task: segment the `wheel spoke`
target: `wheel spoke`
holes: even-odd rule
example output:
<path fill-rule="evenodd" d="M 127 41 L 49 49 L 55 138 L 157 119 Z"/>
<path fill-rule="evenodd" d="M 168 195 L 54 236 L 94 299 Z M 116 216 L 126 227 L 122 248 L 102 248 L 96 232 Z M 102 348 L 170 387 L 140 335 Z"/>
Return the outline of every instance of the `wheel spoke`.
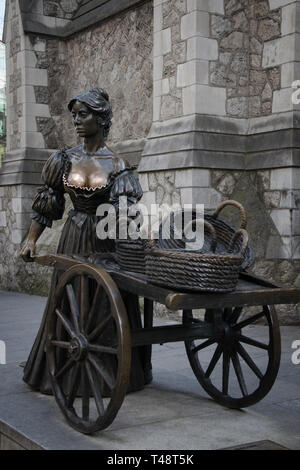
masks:
<path fill-rule="evenodd" d="M 85 421 L 89 419 L 89 403 L 90 397 L 89 384 L 86 370 L 83 361 L 81 364 L 81 375 L 82 379 L 81 383 L 82 387 L 82 417 Z"/>
<path fill-rule="evenodd" d="M 75 363 L 73 358 L 72 357 L 67 360 L 67 361 L 55 375 L 55 379 L 57 379 L 61 376 L 63 375 L 74 366 Z"/>
<path fill-rule="evenodd" d="M 104 353 L 108 354 L 117 355 L 118 353 L 118 349 L 111 347 L 99 345 L 91 344 L 89 344 L 88 348 L 90 349 L 88 350 L 94 351 L 100 353 Z"/>
<path fill-rule="evenodd" d="M 243 309 L 243 307 L 235 307 L 230 315 L 228 320 L 230 324 L 236 323 Z"/>
<path fill-rule="evenodd" d="M 103 292 L 103 289 L 101 285 L 99 284 L 98 283 L 96 291 L 94 295 L 91 307 L 89 311 L 86 323 L 85 332 L 88 333 L 89 331 L 90 325 L 94 315 L 99 306 L 98 298 L 100 293 Z M 105 297 L 104 294 L 103 297 Z"/>
<path fill-rule="evenodd" d="M 51 342 L 52 345 L 60 348 L 67 349 L 70 347 L 70 343 L 65 341 L 53 340 Z"/>
<path fill-rule="evenodd" d="M 195 354 L 199 351 L 215 343 L 216 342 L 216 338 L 214 337 L 210 339 L 205 341 L 199 345 L 195 347 L 192 349 L 191 350 L 192 353 Z"/>
<path fill-rule="evenodd" d="M 237 347 L 237 351 L 251 369 L 260 380 L 263 378 L 263 375 L 252 359 L 244 348 L 241 344 L 238 344 Z"/>
<path fill-rule="evenodd" d="M 110 320 L 112 317 L 112 315 L 111 314 L 101 321 L 93 331 L 93 332 L 88 335 L 88 341 L 91 341 L 96 337 L 100 335 L 108 324 Z"/>
<path fill-rule="evenodd" d="M 89 309 L 89 280 L 87 276 L 82 274 L 80 278 L 80 328 L 83 332 L 84 328 L 85 319 Z"/>
<path fill-rule="evenodd" d="M 76 332 L 79 333 L 79 311 L 78 306 L 72 284 L 67 284 L 66 286 L 66 290 L 68 298 L 71 311 L 72 318 L 75 329 Z"/>
<path fill-rule="evenodd" d="M 228 349 L 225 349 L 223 355 L 223 365 L 222 384 L 222 392 L 224 395 L 228 395 L 229 374 L 230 366 L 230 356 L 227 350 Z"/>
<path fill-rule="evenodd" d="M 268 350 L 269 350 L 269 346 L 265 344 L 253 339 L 249 337 L 243 336 L 245 335 L 240 335 L 238 340 L 244 343 L 248 344 L 261 349 Z"/>
<path fill-rule="evenodd" d="M 205 375 L 206 378 L 210 377 L 210 376 L 218 361 L 222 353 L 222 348 L 221 344 L 218 344 L 213 356 L 207 369 Z"/>
<path fill-rule="evenodd" d="M 105 411 L 103 400 L 99 389 L 98 383 L 95 383 L 94 377 L 89 363 L 86 360 L 85 365 L 87 374 L 91 388 L 91 389 L 93 393 L 96 405 L 99 415 L 103 415 Z"/>
<path fill-rule="evenodd" d="M 69 409 L 73 404 L 76 397 L 77 393 L 80 383 L 80 364 L 76 362 L 75 368 L 71 371 L 69 379 L 69 383 L 68 388 L 70 392 L 67 398 L 66 404 Z"/>
<path fill-rule="evenodd" d="M 248 318 L 241 322 L 233 326 L 234 331 L 235 330 L 239 330 L 248 325 L 253 323 L 257 320 L 261 318 L 265 315 L 265 312 L 261 312 L 253 316 Z"/>
<path fill-rule="evenodd" d="M 236 350 L 232 350 L 231 355 L 232 362 L 234 367 L 235 371 L 238 381 L 241 391 L 244 397 L 248 395 L 248 393 L 247 389 L 242 370 L 238 355 L 237 354 Z"/>
<path fill-rule="evenodd" d="M 72 339 L 75 335 L 75 333 L 71 324 L 67 318 L 66 318 L 56 307 L 55 312 L 61 321 L 61 322 L 65 329 L 69 334 L 71 337 Z"/>
<path fill-rule="evenodd" d="M 99 376 L 103 379 L 110 389 L 111 390 L 113 390 L 115 386 L 115 378 L 111 376 L 107 369 L 105 369 L 105 368 L 95 356 L 91 354 L 88 354 L 88 359 L 96 371 Z"/>

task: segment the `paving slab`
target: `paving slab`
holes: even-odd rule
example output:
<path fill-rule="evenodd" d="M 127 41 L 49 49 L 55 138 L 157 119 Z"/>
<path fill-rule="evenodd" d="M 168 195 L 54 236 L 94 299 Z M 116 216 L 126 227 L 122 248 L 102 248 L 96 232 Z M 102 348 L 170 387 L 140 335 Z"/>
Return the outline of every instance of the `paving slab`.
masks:
<path fill-rule="evenodd" d="M 300 338 L 300 326 L 282 326 L 282 357 L 278 378 L 268 395 L 259 403 L 243 410 L 231 410 L 219 405 L 206 394 L 197 381 L 189 364 L 183 342 L 153 346 L 153 382 L 139 392 L 128 394 L 113 423 L 106 429 L 91 436 L 84 435 L 71 428 L 65 420 L 53 397 L 34 392 L 22 380 L 23 369 L 19 365 L 27 358 L 40 324 L 46 299 L 42 297 L 0 291 L 0 339 L 6 342 L 6 364 L 0 366 L 0 448 L 11 449 L 84 450 L 214 450 L 249 445 L 257 446 L 256 441 L 271 442 L 273 447 L 280 446 L 290 449 L 300 449 L 300 366 L 292 363 L 292 342 Z M 266 327 L 257 324 L 251 333 L 257 338 L 262 338 Z M 156 319 L 156 324 L 168 324 L 172 322 Z M 203 357 L 205 363 L 209 363 L 209 356 L 206 352 Z M 255 360 L 259 363 L 261 354 L 257 352 Z"/>

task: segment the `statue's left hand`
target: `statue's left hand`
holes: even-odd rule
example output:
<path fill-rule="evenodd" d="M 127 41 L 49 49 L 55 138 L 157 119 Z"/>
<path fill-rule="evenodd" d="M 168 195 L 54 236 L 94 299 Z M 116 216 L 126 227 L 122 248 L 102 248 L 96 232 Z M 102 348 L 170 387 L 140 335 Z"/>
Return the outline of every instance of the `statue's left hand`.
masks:
<path fill-rule="evenodd" d="M 36 249 L 36 247 L 35 243 L 31 241 L 27 241 L 20 252 L 19 255 L 25 262 L 33 262 L 34 260 L 35 253 Z"/>

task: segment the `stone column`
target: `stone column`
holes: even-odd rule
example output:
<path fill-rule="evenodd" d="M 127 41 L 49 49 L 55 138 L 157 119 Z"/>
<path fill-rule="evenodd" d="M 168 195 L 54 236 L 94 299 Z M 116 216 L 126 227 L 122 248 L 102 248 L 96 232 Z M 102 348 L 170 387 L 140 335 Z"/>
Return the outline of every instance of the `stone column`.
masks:
<path fill-rule="evenodd" d="M 32 199 L 37 187 L 41 182 L 40 178 L 42 166 L 53 150 L 46 147 L 42 131 L 44 119 L 50 119 L 47 70 L 43 66 L 46 44 L 46 39 L 36 36 L 32 39 L 24 32 L 20 9 L 19 0 L 8 0 L 6 4 L 5 32 L 6 54 L 7 84 L 7 145 L 0 172 L 0 235 L 1 265 L 5 267 L 5 272 L 0 281 L 0 288 L 6 288 L 20 290 L 20 285 L 27 284 L 27 290 L 30 290 L 30 284 L 34 277 L 26 276 L 32 268 L 23 266 L 21 271 L 18 255 L 22 243 L 26 237 L 31 220 L 32 208 L 31 210 Z M 38 1 L 31 5 L 34 14 L 41 14 L 42 2 Z M 18 271 L 24 274 L 18 276 Z"/>
<path fill-rule="evenodd" d="M 141 175 L 145 194 L 144 200 L 158 203 L 169 202 L 191 203 L 195 198 L 210 207 L 214 207 L 220 199 L 215 190 L 211 188 L 209 171 L 201 169 L 203 162 L 196 162 L 197 154 L 196 149 L 203 139 L 198 133 L 202 126 L 199 121 L 200 114 L 225 116 L 226 92 L 225 88 L 213 88 L 209 86 L 209 71 L 210 61 L 218 59 L 218 43 L 210 35 L 210 13 L 224 14 L 223 2 L 187 0 L 154 0 L 153 73 L 154 86 L 153 99 L 153 123 L 139 168 L 140 174 L 150 173 L 146 183 L 146 177 Z"/>
<path fill-rule="evenodd" d="M 299 120 L 299 105 L 292 104 L 293 80 L 300 79 L 299 60 L 299 1 L 265 0 L 216 1 L 196 0 L 154 0 L 154 71 L 153 122 L 139 167 L 146 202 L 204 203 L 206 209 L 213 209 L 223 199 L 235 199 L 241 202 L 247 210 L 250 239 L 256 255 L 255 273 L 290 286 L 300 286 L 300 202 L 300 161 L 298 148 Z M 278 307 L 282 322 L 298 321 L 298 306 Z M 238 225 L 238 217 L 231 219 Z"/>

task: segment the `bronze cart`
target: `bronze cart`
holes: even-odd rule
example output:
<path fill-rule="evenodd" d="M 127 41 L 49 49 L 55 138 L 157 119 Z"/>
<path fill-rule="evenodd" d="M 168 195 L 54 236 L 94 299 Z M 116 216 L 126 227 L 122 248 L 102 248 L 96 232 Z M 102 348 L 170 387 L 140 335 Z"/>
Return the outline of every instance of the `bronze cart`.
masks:
<path fill-rule="evenodd" d="M 88 434 L 105 428 L 112 423 L 124 399 L 129 381 L 132 347 L 142 346 L 150 362 L 151 344 L 161 344 L 169 342 L 184 341 L 189 362 L 199 382 L 210 396 L 222 405 L 231 408 L 243 408 L 258 402 L 269 392 L 276 378 L 280 362 L 280 332 L 274 305 L 300 302 L 300 289 L 281 287 L 246 273 L 241 273 L 236 290 L 227 294 L 189 293 L 177 292 L 147 283 L 145 275 L 126 272 L 110 257 L 103 255 L 94 255 L 88 258 L 57 255 L 35 256 L 35 261 L 43 265 L 52 266 L 63 271 L 51 300 L 51 315 L 48 322 L 47 361 L 55 398 L 70 425 L 79 431 Z M 144 298 L 144 327 L 137 330 L 130 329 L 120 290 L 136 294 Z M 182 325 L 153 326 L 153 301 L 166 305 L 169 310 L 182 310 Z M 258 320 L 267 326 L 267 338 L 253 338 L 250 331 Z M 102 310 L 106 312 L 99 324 L 93 324 L 93 312 Z M 195 313 L 195 309 L 205 309 L 204 320 L 200 320 Z M 109 356 L 115 358 L 115 366 L 111 367 L 112 361 L 104 361 Z M 245 366 L 251 373 L 251 377 L 242 373 Z M 68 375 L 68 387 L 64 382 Z M 246 314 L 242 319 L 246 307 Z"/>

